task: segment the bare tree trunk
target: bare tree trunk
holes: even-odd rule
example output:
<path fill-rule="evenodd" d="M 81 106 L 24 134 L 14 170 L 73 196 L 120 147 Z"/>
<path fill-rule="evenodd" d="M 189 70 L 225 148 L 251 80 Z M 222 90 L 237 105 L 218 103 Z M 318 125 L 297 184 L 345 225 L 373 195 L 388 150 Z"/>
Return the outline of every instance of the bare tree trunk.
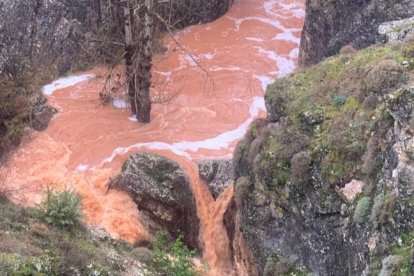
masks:
<path fill-rule="evenodd" d="M 131 14 L 130 9 L 129 0 L 120 0 L 123 8 L 124 18 L 125 44 L 125 58 L 127 81 L 127 88 L 130 101 L 131 109 L 132 113 L 135 114 L 137 113 L 137 109 L 138 103 L 137 104 L 136 82 L 136 73 L 133 67 L 134 53 L 135 53 L 133 37 L 132 29 Z"/>
<path fill-rule="evenodd" d="M 144 31 L 141 50 L 139 53 L 140 56 L 139 61 L 139 87 L 138 94 L 139 102 L 137 110 L 137 118 L 139 122 L 147 123 L 150 122 L 151 102 L 150 96 L 151 80 L 152 54 L 152 45 L 154 29 L 154 25 L 153 10 L 154 0 L 145 0 L 144 11 Z"/>

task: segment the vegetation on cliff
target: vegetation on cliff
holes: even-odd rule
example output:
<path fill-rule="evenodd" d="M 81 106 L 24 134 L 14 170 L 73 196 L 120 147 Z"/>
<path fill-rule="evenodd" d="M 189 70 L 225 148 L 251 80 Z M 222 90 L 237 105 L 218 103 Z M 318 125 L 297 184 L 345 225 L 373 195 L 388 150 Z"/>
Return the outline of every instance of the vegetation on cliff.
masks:
<path fill-rule="evenodd" d="M 0 214 L 2 218 L 0 224 L 0 275 L 7 275 L 117 275 L 128 269 L 135 268 L 138 272 L 143 264 L 142 257 L 137 258 L 134 252 L 138 252 L 125 242 L 110 239 L 106 233 L 96 229 L 91 232 L 78 223 L 69 228 L 54 227 L 51 223 L 56 224 L 57 220 L 49 222 L 48 217 L 34 209 L 20 207 L 2 199 L 0 203 Z M 67 218 L 61 218 L 60 222 L 67 221 Z M 70 209 L 74 206 L 65 206 Z"/>
<path fill-rule="evenodd" d="M 2 219 L 0 223 L 0 275 L 20 276 L 29 275 L 46 276 L 61 275 L 93 275 L 97 276 L 112 275 L 174 275 L 178 276 L 195 275 L 200 269 L 196 268 L 193 257 L 195 253 L 182 244 L 181 238 L 177 238 L 174 243 L 167 239 L 167 233 L 163 231 L 158 232 L 152 245 L 146 247 L 134 246 L 123 241 L 111 239 L 107 233 L 101 229 L 87 228 L 82 224 L 81 198 L 71 191 L 55 192 L 47 189 L 43 202 L 35 208 L 24 208 L 13 204 L 3 197 L 0 198 L 0 215 Z"/>
<path fill-rule="evenodd" d="M 44 130 L 55 112 L 53 108 L 47 106 L 46 98 L 41 95 L 41 86 L 58 75 L 83 66 L 87 59 L 82 45 L 85 40 L 83 36 L 89 36 L 97 21 L 95 0 L 88 0 L 73 6 L 71 0 L 41 1 L 14 1 L 4 0 L 0 6 L 0 23 L 2 27 L 0 31 L 0 157 L 12 147 L 20 143 L 24 127 L 29 126 L 37 130 Z"/>
<path fill-rule="evenodd" d="M 406 139 L 401 128 L 411 134 L 412 118 L 414 46 L 410 41 L 396 45 L 375 46 L 359 51 L 346 46 L 339 56 L 330 58 L 311 68 L 298 70 L 295 74 L 278 80 L 268 87 L 265 98 L 269 116 L 267 120 L 260 120 L 253 123 L 244 140 L 240 142 L 235 154 L 235 170 L 236 178 L 235 201 L 240 217 L 240 230 L 247 243 L 260 275 L 268 265 L 268 257 L 275 256 L 290 267 L 303 266 L 312 271 L 324 275 L 340 275 L 360 273 L 365 269 L 372 271 L 383 268 L 382 258 L 395 251 L 396 242 L 402 234 L 410 235 L 414 229 L 412 220 L 414 215 L 408 179 L 412 179 L 411 163 L 401 156 L 410 155 L 411 140 L 405 140 L 405 148 L 400 149 L 400 139 Z M 411 258 L 411 250 L 407 250 L 397 268 L 398 275 L 408 275 L 407 260 Z M 362 185 L 362 192 L 354 191 L 356 198 L 348 198 L 344 191 L 358 181 Z M 235 247 L 235 252 L 242 251 Z"/>

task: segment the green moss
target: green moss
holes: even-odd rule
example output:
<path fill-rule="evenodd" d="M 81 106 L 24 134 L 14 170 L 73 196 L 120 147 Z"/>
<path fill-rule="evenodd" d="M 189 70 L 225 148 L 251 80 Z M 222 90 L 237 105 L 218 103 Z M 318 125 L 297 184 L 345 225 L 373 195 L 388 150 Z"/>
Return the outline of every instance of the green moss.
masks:
<path fill-rule="evenodd" d="M 354 212 L 353 219 L 355 223 L 361 224 L 365 222 L 370 209 L 371 201 L 370 197 L 363 197 L 359 200 L 358 201 Z"/>
<path fill-rule="evenodd" d="M 295 154 L 303 150 L 307 145 L 307 137 L 294 129 L 286 128 L 280 129 L 272 129 L 267 135 L 261 150 L 260 160 L 258 168 L 261 179 L 271 188 L 284 186 L 290 180 L 290 169 L 291 165 L 290 161 Z"/>
<path fill-rule="evenodd" d="M 401 256 L 403 259 L 402 265 L 400 269 L 397 273 L 396 276 L 408 276 L 410 275 L 409 266 L 410 268 L 410 263 L 413 252 L 412 243 L 413 245 L 414 239 L 414 233 L 410 232 L 406 233 L 401 236 L 402 243 L 391 250 L 392 254 L 395 255 Z"/>
<path fill-rule="evenodd" d="M 365 108 L 362 103 L 366 96 L 364 77 L 366 73 L 381 60 L 394 60 L 399 63 L 405 59 L 400 47 L 390 47 L 371 47 L 360 51 L 349 57 L 339 56 L 330 58 L 311 68 L 300 70 L 295 74 L 279 80 L 268 87 L 265 98 L 268 104 L 273 119 L 284 116 L 288 125 L 295 131 L 305 133 L 311 138 L 309 151 L 316 154 L 310 154 L 314 158 L 323 156 L 321 166 L 324 179 L 329 184 L 341 184 L 353 178 L 364 178 L 365 176 L 361 169 L 364 150 L 372 132 L 376 130 L 381 117 L 375 116 L 375 109 L 378 105 L 374 98 L 369 106 Z M 278 145 L 278 142 L 269 142 L 262 151 L 266 156 L 262 161 L 262 165 L 267 168 L 277 170 L 283 183 L 287 178 L 286 174 L 288 165 L 288 161 L 278 158 L 277 162 L 271 159 L 274 154 L 286 145 Z M 313 158 L 313 162 L 319 161 Z"/>
<path fill-rule="evenodd" d="M 277 156 L 278 148 L 278 143 L 274 140 L 270 140 L 270 142 L 265 146 L 264 151 L 266 153 L 261 159 L 260 164 L 260 168 L 262 172 L 266 173 L 265 175 L 270 182 L 277 185 L 282 186 L 286 184 L 289 179 L 290 175 L 290 164 L 289 160 L 282 158 Z"/>

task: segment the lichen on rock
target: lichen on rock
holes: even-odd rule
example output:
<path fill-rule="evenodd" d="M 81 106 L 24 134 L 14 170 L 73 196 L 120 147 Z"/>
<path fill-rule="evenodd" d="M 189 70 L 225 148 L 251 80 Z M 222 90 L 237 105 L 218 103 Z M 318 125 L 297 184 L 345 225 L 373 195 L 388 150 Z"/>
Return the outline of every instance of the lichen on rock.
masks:
<path fill-rule="evenodd" d="M 132 197 L 141 213 L 141 217 L 146 218 L 150 233 L 154 233 L 159 230 L 164 229 L 168 231 L 172 237 L 176 238 L 182 236 L 185 244 L 194 248 L 200 248 L 199 239 L 199 220 L 197 216 L 195 200 L 188 177 L 178 163 L 169 159 L 155 154 L 144 152 L 140 152 L 130 156 L 125 162 L 123 166 L 122 171 L 119 175 L 111 180 L 110 187 L 124 191 Z"/>
<path fill-rule="evenodd" d="M 237 252 L 234 261 L 253 258 L 255 275 L 263 275 L 270 267 L 269 258 L 276 255 L 285 260 L 294 260 L 293 267 L 303 267 L 318 275 L 356 275 L 381 268 L 381 260 L 403 233 L 414 229 L 414 202 L 409 199 L 413 193 L 414 167 L 412 161 L 413 105 L 414 95 L 411 87 L 414 82 L 412 69 L 403 66 L 403 62 L 413 57 L 410 42 L 397 45 L 374 46 L 360 51 L 348 51 L 324 61 L 308 69 L 300 69 L 294 74 L 278 80 L 268 87 L 265 98 L 268 115 L 267 121 L 261 120 L 253 123 L 243 141 L 239 143 L 234 156 L 235 176 L 235 200 L 233 209 L 229 211 L 228 216 L 236 217 L 236 223 L 227 225 L 230 236 L 238 238 L 233 244 L 233 252 Z"/>

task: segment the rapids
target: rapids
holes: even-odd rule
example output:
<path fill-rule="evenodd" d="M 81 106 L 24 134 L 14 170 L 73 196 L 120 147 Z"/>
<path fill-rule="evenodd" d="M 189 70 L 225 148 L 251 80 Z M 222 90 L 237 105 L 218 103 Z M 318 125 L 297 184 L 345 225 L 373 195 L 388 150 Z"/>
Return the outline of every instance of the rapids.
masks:
<path fill-rule="evenodd" d="M 185 47 L 186 51 L 177 46 L 171 38 L 165 37 L 166 53 L 156 57 L 153 70 L 154 86 L 152 95 L 157 104 L 153 106 L 151 124 L 141 125 L 135 122 L 122 98 L 114 100 L 112 106 L 101 106 L 98 95 L 103 88 L 105 69 L 96 68 L 81 75 L 60 79 L 44 87 L 43 93 L 48 95 L 49 102 L 58 109 L 58 113 L 44 132 L 28 131 L 22 146 L 13 154 L 8 163 L 2 166 L 0 174 L 5 175 L 6 184 L 19 191 L 11 199 L 18 203 L 29 206 L 41 202 L 46 185 L 59 190 L 70 188 L 82 194 L 85 222 L 90 225 L 104 228 L 115 238 L 121 238 L 133 243 L 150 239 L 152 233 L 148 233 L 132 200 L 124 193 L 107 189 L 108 178 L 117 174 L 128 155 L 139 150 L 146 150 L 167 156 L 178 161 L 189 174 L 196 200 L 204 251 L 203 257 L 209 264 L 211 275 L 228 275 L 232 273 L 228 239 L 223 224 L 223 215 L 233 195 L 232 185 L 215 201 L 204 184 L 200 181 L 194 160 L 206 158 L 218 158 L 231 157 L 236 144 L 242 138 L 252 120 L 266 115 L 263 96 L 266 86 L 275 79 L 287 75 L 295 69 L 301 30 L 304 18 L 304 0 L 236 0 L 227 15 L 209 24 L 192 26 L 175 34 L 177 40 Z M 187 54 L 191 52 L 203 69 Z"/>

